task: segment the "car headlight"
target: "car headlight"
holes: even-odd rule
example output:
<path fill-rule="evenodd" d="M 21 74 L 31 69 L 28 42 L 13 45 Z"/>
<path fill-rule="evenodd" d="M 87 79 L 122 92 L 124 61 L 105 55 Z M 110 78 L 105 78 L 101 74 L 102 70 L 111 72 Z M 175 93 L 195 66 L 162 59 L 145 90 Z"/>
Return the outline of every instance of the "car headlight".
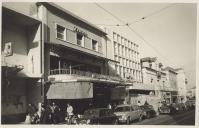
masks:
<path fill-rule="evenodd" d="M 122 117 L 123 120 L 127 120 L 127 118 L 124 114 Z"/>
<path fill-rule="evenodd" d="M 89 123 L 91 122 L 89 118 L 86 122 L 86 124 L 91 124 Z"/>

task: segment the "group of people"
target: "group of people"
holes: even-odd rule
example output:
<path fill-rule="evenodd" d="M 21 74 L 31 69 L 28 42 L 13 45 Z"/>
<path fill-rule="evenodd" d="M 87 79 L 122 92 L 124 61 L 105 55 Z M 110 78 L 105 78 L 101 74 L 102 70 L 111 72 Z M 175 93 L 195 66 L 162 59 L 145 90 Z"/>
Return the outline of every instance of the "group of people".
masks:
<path fill-rule="evenodd" d="M 70 120 L 73 115 L 74 115 L 73 111 L 73 107 L 68 103 L 67 105 L 66 112 L 61 111 L 60 107 L 53 102 L 52 103 L 45 106 L 44 104 L 40 103 L 37 109 L 34 104 L 28 104 L 27 113 L 25 123 L 28 124 L 57 124 L 61 122 L 63 116 Z"/>

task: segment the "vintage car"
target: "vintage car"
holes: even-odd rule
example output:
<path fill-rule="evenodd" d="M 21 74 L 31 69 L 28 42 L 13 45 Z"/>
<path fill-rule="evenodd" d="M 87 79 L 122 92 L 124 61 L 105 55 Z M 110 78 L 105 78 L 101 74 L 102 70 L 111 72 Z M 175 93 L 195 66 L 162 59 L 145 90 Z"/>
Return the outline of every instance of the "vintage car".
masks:
<path fill-rule="evenodd" d="M 168 104 L 162 104 L 159 108 L 159 113 L 162 114 L 171 114 L 176 112 L 177 108 L 174 107 L 174 105 Z"/>
<path fill-rule="evenodd" d="M 185 105 L 188 110 L 196 108 L 195 107 L 195 100 L 187 100 L 185 103 Z"/>
<path fill-rule="evenodd" d="M 85 111 L 83 116 L 81 118 L 77 119 L 77 124 L 116 124 L 118 123 L 118 119 L 116 115 L 113 112 L 113 110 L 106 108 L 97 108 L 93 109 L 89 109 Z"/>
<path fill-rule="evenodd" d="M 144 105 L 140 106 L 144 112 L 143 113 L 143 117 L 146 118 L 150 118 L 156 116 L 156 113 L 152 105 Z"/>
<path fill-rule="evenodd" d="M 186 110 L 186 107 L 184 103 L 174 103 L 170 104 L 161 104 L 163 105 L 159 108 L 159 112 L 163 114 L 174 114 L 178 112 L 181 112 Z"/>
<path fill-rule="evenodd" d="M 131 105 L 123 104 L 125 105 L 120 105 L 116 106 L 114 114 L 115 114 L 119 117 L 118 118 L 119 123 L 124 123 L 129 124 L 132 122 L 130 121 L 137 120 L 141 121 L 143 118 L 143 110 L 137 105 Z"/>

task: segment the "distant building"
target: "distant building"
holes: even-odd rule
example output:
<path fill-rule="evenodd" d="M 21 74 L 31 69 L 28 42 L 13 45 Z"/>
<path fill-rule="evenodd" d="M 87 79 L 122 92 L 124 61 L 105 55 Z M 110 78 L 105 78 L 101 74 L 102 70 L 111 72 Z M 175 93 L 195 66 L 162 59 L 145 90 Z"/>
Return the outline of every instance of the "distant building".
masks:
<path fill-rule="evenodd" d="M 162 70 L 165 71 L 167 77 L 168 83 L 170 89 L 171 97 L 171 102 L 173 103 L 178 102 L 178 94 L 177 79 L 177 72 L 175 71 L 176 70 L 170 67 L 167 67 Z"/>
<path fill-rule="evenodd" d="M 183 69 L 181 68 L 177 69 L 175 69 L 178 74 L 177 75 L 177 84 L 178 92 L 179 102 L 184 101 L 188 100 L 186 99 L 187 93 L 187 86 L 186 88 L 187 84 L 187 81 L 185 73 Z"/>
<path fill-rule="evenodd" d="M 187 97 L 190 98 L 195 98 L 196 96 L 196 87 L 192 87 L 191 89 L 187 90 Z"/>

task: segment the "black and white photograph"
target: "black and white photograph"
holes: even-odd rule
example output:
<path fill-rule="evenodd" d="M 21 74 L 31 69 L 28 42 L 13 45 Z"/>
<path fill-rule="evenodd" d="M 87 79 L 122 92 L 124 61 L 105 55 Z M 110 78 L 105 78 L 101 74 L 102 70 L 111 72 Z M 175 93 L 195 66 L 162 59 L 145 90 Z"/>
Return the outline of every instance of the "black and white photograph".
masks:
<path fill-rule="evenodd" d="M 94 2 L 33 2 L 8 2 L 4 1 L 1 5 L 1 125 L 8 125 L 12 124 L 23 125 L 59 125 L 63 126 L 70 125 L 151 125 L 165 125 L 194 126 L 199 123 L 197 120 L 196 97 L 196 73 L 197 3 L 173 2 L 106 2 L 92 1 Z"/>

